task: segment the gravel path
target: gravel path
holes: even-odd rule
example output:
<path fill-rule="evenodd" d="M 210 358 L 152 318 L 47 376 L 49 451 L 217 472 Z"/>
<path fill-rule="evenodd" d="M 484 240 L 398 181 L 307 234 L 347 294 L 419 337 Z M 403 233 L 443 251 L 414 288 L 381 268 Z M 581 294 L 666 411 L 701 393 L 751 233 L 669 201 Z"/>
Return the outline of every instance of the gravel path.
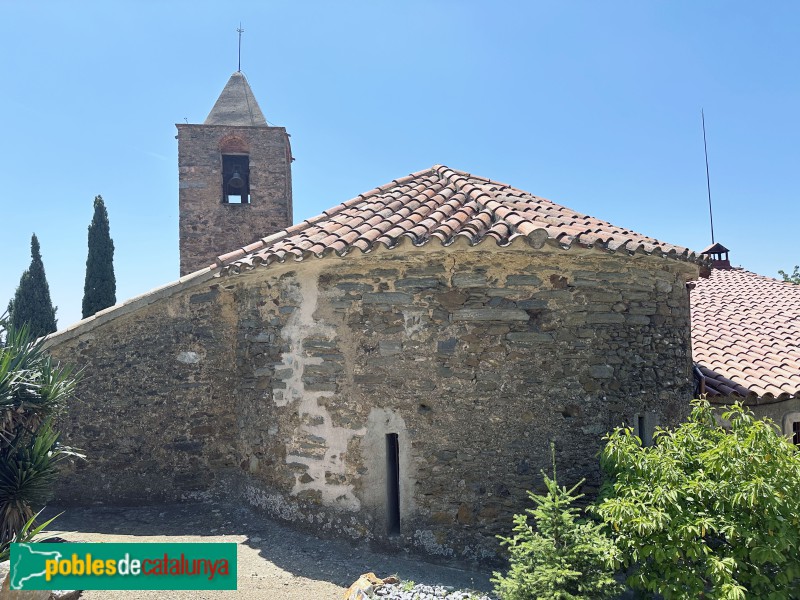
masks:
<path fill-rule="evenodd" d="M 488 574 L 457 569 L 414 560 L 403 554 L 390 555 L 336 540 L 320 539 L 276 523 L 245 508 L 203 504 L 180 504 L 127 508 L 92 507 L 88 508 L 68 508 L 54 523 L 52 533 L 70 541 L 103 542 L 232 542 L 238 543 L 238 590 L 225 592 L 85 591 L 80 597 L 85 600 L 149 600 L 160 598 L 179 600 L 223 598 L 294 600 L 341 600 L 344 591 L 363 573 L 372 571 L 381 578 L 396 574 L 401 580 L 416 582 L 418 586 L 446 586 L 451 589 L 441 588 L 445 598 L 455 590 L 472 589 L 485 592 L 491 589 Z M 412 585 L 401 585 L 386 591 L 406 593 Z M 51 516 L 62 511 L 57 507 L 50 507 L 45 514 Z M 410 598 L 414 595 L 387 595 L 383 598 Z"/>

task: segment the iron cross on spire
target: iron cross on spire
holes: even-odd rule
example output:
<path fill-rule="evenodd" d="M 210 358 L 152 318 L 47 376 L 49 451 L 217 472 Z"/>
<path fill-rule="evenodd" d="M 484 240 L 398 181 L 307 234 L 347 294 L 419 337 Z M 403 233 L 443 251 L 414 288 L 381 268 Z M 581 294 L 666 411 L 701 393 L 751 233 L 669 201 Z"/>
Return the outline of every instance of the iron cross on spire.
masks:
<path fill-rule="evenodd" d="M 242 34 L 244 30 L 241 26 L 241 22 L 236 31 L 238 32 L 238 72 L 241 72 L 241 42 Z"/>

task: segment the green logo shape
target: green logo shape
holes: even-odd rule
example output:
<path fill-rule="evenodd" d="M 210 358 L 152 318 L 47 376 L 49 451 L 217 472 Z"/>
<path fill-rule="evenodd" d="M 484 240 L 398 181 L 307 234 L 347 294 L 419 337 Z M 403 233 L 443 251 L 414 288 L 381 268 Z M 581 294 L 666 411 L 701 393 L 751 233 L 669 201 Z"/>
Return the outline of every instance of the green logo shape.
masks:
<path fill-rule="evenodd" d="M 10 586 L 13 590 L 237 590 L 237 544 L 233 543 L 16 543 L 11 545 L 10 564 Z"/>

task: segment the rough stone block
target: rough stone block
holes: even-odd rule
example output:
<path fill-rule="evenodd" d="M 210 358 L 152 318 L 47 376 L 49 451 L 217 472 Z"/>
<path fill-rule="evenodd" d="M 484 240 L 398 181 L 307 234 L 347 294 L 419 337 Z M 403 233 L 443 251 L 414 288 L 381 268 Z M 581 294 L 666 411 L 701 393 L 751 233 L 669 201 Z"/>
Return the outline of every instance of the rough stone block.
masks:
<path fill-rule="evenodd" d="M 383 356 L 391 356 L 402 353 L 402 342 L 394 340 L 381 340 L 379 343 L 379 353 Z"/>
<path fill-rule="evenodd" d="M 547 300 L 535 299 L 529 299 L 525 300 L 520 300 L 516 301 L 517 308 L 525 310 L 543 310 L 547 308 L 548 304 Z"/>
<path fill-rule="evenodd" d="M 465 288 L 476 287 L 483 287 L 487 285 L 486 274 L 477 272 L 475 273 L 460 273 L 453 275 L 452 284 L 455 287 Z"/>
<path fill-rule="evenodd" d="M 475 309 L 461 309 L 453 312 L 453 321 L 528 321 L 531 317 L 526 311 L 517 309 L 473 308 Z"/>
<path fill-rule="evenodd" d="M 644 315 L 632 314 L 628 314 L 625 318 L 626 323 L 633 325 L 650 325 L 650 317 Z"/>
<path fill-rule="evenodd" d="M 539 286 L 542 282 L 540 278 L 534 275 L 509 275 L 506 279 L 506 284 L 512 286 Z"/>
<path fill-rule="evenodd" d="M 513 342 L 529 343 L 550 342 L 554 342 L 554 336 L 552 333 L 532 332 L 511 332 L 506 335 L 506 339 Z"/>
<path fill-rule="evenodd" d="M 371 292 L 374 290 L 374 286 L 366 283 L 346 282 L 335 284 L 335 288 L 347 292 Z"/>
<path fill-rule="evenodd" d="M 437 344 L 437 353 L 440 354 L 449 355 L 453 354 L 457 345 L 457 338 L 448 338 L 450 339 L 439 341 Z"/>
<path fill-rule="evenodd" d="M 439 278 L 427 277 L 429 278 L 406 278 L 395 281 L 395 288 L 403 288 L 434 289 L 443 285 L 443 281 Z"/>
<path fill-rule="evenodd" d="M 195 304 L 209 302 L 213 301 L 219 294 L 218 290 L 215 289 L 201 294 L 195 294 L 189 297 L 189 304 Z"/>
<path fill-rule="evenodd" d="M 609 365 L 592 365 L 590 368 L 590 372 L 591 376 L 597 379 L 611 379 L 614 375 L 614 368 Z"/>
<path fill-rule="evenodd" d="M 610 313 L 594 313 L 588 314 L 586 320 L 588 323 L 601 324 L 608 324 L 623 323 L 625 319 L 624 315 L 620 313 L 612 312 Z"/>
<path fill-rule="evenodd" d="M 379 292 L 375 293 L 369 293 L 364 295 L 362 301 L 365 304 L 384 304 L 393 305 L 410 304 L 412 301 L 412 296 L 410 293 L 400 292 Z"/>

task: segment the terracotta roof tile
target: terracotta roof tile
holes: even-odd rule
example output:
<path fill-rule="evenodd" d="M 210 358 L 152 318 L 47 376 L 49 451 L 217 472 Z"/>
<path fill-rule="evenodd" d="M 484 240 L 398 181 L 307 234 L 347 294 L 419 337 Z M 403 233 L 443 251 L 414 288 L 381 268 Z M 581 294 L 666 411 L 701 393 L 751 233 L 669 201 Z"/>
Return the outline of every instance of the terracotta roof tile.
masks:
<path fill-rule="evenodd" d="M 228 275 L 291 258 L 301 260 L 311 252 L 320 257 L 334 251 L 341 255 L 354 248 L 368 252 L 379 246 L 394 247 L 407 239 L 419 246 L 435 241 L 446 246 L 463 238 L 467 244 L 476 245 L 489 238 L 502 247 L 521 237 L 536 249 L 546 242 L 567 249 L 577 240 L 580 245 L 598 247 L 605 250 L 652 253 L 705 264 L 707 259 L 687 249 L 663 243 L 572 210 L 508 185 L 437 165 L 429 169 L 403 177 L 369 191 L 248 247 L 220 256 L 215 263 L 221 275 Z"/>
<path fill-rule="evenodd" d="M 713 269 L 708 279 L 699 279 L 690 294 L 692 314 L 692 343 L 695 360 L 705 378 L 706 390 L 710 397 L 740 397 L 759 402 L 770 402 L 795 397 L 800 398 L 800 286 L 766 277 L 738 268 Z"/>

